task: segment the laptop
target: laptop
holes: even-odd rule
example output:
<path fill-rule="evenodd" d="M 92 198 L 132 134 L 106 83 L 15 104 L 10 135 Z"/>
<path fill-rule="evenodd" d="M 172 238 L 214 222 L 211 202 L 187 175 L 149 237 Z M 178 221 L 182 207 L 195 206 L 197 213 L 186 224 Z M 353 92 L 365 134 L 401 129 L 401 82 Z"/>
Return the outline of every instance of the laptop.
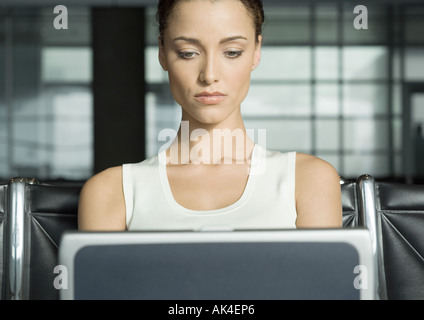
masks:
<path fill-rule="evenodd" d="M 136 232 L 67 232 L 62 238 L 59 250 L 59 266 L 62 271 L 57 277 L 63 276 L 56 284 L 60 290 L 60 298 L 64 300 L 116 300 L 120 299 L 131 300 L 284 300 L 292 299 L 313 300 L 333 299 L 342 300 L 376 299 L 376 279 L 371 242 L 368 229 L 347 229 L 310 229 L 247 231 L 210 231 L 196 232 L 192 231 Z"/>

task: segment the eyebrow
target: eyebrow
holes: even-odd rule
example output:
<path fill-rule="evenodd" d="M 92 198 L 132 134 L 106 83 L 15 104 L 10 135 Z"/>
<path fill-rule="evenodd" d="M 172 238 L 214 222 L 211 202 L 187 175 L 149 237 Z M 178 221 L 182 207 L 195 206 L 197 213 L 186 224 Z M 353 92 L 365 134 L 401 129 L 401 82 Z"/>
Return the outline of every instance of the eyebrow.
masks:
<path fill-rule="evenodd" d="M 248 40 L 247 38 L 240 35 L 238 36 L 234 36 L 225 38 L 221 40 L 220 40 L 219 44 L 222 44 L 238 40 Z M 195 44 L 200 44 L 200 42 L 198 39 L 185 37 L 183 36 L 181 36 L 176 38 L 172 41 L 184 41 L 189 42 Z"/>

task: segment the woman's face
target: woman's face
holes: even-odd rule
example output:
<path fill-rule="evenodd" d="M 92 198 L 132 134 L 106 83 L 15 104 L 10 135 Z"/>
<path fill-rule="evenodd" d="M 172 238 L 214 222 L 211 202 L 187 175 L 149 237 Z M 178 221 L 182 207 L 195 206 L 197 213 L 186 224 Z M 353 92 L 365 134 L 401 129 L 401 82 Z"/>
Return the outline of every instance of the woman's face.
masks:
<path fill-rule="evenodd" d="M 171 91 L 175 100 L 183 109 L 183 120 L 192 119 L 204 124 L 218 124 L 240 112 L 240 105 L 248 93 L 250 82 L 251 71 L 259 64 L 260 56 L 260 42 L 256 42 L 253 20 L 244 6 L 240 1 L 228 0 L 213 1 L 199 0 L 180 1 L 173 10 L 169 18 L 162 45 L 160 40 L 159 59 L 164 70 L 168 72 Z"/>

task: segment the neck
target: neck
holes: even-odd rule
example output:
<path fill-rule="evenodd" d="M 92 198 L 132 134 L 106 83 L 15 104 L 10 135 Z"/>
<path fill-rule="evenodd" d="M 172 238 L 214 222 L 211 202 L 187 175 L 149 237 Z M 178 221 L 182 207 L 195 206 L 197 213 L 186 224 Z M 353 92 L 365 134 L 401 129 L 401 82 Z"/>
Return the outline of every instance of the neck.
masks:
<path fill-rule="evenodd" d="M 171 164 L 187 164 L 191 163 L 196 164 L 241 164 L 246 163 L 250 160 L 254 145 L 254 143 L 248 136 L 240 113 L 219 123 L 200 123 L 188 115 L 183 112 L 182 120 L 176 137 L 169 149 L 166 152 Z"/>

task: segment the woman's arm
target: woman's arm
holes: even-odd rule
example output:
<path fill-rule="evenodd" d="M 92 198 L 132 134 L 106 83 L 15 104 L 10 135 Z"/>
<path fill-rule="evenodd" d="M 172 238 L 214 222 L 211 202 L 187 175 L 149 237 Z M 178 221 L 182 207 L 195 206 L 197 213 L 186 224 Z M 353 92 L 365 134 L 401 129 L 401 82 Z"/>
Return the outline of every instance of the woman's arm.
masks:
<path fill-rule="evenodd" d="M 126 230 L 126 222 L 125 203 L 122 184 L 122 167 L 114 167 L 105 170 L 97 174 L 88 180 L 84 185 L 80 194 L 78 212 L 78 226 L 79 230 L 88 231 L 122 231 Z"/>
<path fill-rule="evenodd" d="M 342 209 L 341 196 L 340 177 L 336 170 L 327 162 L 314 156 L 303 154 L 297 154 L 296 167 L 296 206 L 298 214 L 296 224 L 297 228 L 337 228 L 342 227 Z"/>

